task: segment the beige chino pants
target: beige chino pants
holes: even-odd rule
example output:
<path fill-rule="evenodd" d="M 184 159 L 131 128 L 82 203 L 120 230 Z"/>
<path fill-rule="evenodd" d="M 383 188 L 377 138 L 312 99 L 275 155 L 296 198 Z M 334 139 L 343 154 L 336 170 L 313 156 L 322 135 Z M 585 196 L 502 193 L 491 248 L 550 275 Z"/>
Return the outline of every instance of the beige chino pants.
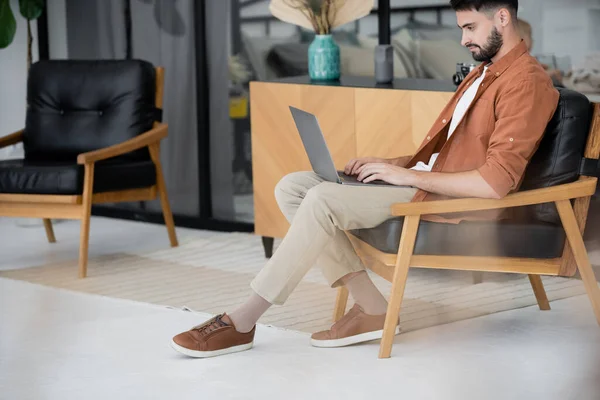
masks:
<path fill-rule="evenodd" d="M 365 270 L 364 266 L 354 250 L 344 231 L 354 229 L 375 227 L 391 217 L 391 204 L 411 201 L 418 189 L 399 187 L 349 186 L 324 181 L 313 172 L 297 172 L 286 176 L 276 185 L 275 196 L 281 210 L 291 225 L 285 237 L 272 257 L 251 283 L 251 288 L 260 296 L 272 304 L 282 305 L 314 264 L 320 266 L 326 279 L 332 287 L 337 287 L 339 279 L 350 273 Z"/>

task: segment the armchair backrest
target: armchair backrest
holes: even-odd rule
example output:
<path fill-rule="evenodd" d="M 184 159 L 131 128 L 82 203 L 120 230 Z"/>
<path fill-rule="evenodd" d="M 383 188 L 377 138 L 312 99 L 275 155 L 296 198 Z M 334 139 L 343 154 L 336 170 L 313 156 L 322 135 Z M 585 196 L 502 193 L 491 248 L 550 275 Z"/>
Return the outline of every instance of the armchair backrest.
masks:
<path fill-rule="evenodd" d="M 31 68 L 28 77 L 27 100 L 28 104 L 24 134 L 24 147 L 26 160 L 55 160 L 74 161 L 78 154 L 103 148 L 123 142 L 151 129 L 156 118 L 155 98 L 156 90 L 156 73 L 152 64 L 139 60 L 50 60 L 34 63 Z M 148 150 L 144 149 L 126 155 L 130 159 L 149 159 Z"/>
<path fill-rule="evenodd" d="M 560 95 L 557 109 L 547 128 L 538 148 L 526 170 L 520 190 L 538 189 L 576 181 L 580 175 L 580 169 L 588 138 L 593 114 L 593 105 L 586 96 L 578 92 L 563 88 L 558 88 Z M 554 203 L 526 207 L 528 217 L 543 221 L 557 224 L 561 222 Z"/>

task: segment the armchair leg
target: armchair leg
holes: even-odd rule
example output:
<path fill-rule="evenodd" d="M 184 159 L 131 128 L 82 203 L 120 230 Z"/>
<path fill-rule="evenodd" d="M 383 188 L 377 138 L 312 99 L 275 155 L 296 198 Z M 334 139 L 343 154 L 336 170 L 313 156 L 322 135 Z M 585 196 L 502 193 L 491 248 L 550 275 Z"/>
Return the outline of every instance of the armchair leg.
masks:
<path fill-rule="evenodd" d="M 392 290 L 385 319 L 383 335 L 380 346 L 379 358 L 390 358 L 392 347 L 404 293 L 410 265 L 410 260 L 412 256 L 416 239 L 420 217 L 418 216 L 409 216 L 405 218 L 399 246 L 398 255 L 395 267 L 392 285 Z"/>
<path fill-rule="evenodd" d="M 337 322 L 345 313 L 347 302 L 349 295 L 348 289 L 344 286 L 340 286 L 338 289 L 337 294 L 333 317 L 333 323 Z"/>
<path fill-rule="evenodd" d="M 530 274 L 528 276 L 536 298 L 538 303 L 539 308 L 543 311 L 551 309 L 541 278 L 539 275 L 534 275 Z"/>
<path fill-rule="evenodd" d="M 178 246 L 178 242 L 175 230 L 175 226 L 172 213 L 169 202 L 160 159 L 160 150 L 159 143 L 156 143 L 149 146 L 150 154 L 153 161 L 156 167 L 157 181 L 157 186 L 160 198 L 161 205 L 163 213 L 163 217 L 166 225 L 171 246 L 176 247 Z"/>
<path fill-rule="evenodd" d="M 53 229 L 52 223 L 50 219 L 43 219 L 43 221 L 46 233 L 47 238 L 49 243 L 54 243 L 56 242 L 55 235 Z"/>
<path fill-rule="evenodd" d="M 579 227 L 570 202 L 569 200 L 556 201 L 556 205 L 571 248 L 584 285 L 589 298 L 598 323 L 600 326 L 600 289 L 593 270 L 591 266 Z"/>
<path fill-rule="evenodd" d="M 84 183 L 82 202 L 82 213 L 81 217 L 80 240 L 79 267 L 79 278 L 85 278 L 87 275 L 88 251 L 89 245 L 89 238 L 90 222 L 93 191 L 94 164 L 85 164 Z"/>

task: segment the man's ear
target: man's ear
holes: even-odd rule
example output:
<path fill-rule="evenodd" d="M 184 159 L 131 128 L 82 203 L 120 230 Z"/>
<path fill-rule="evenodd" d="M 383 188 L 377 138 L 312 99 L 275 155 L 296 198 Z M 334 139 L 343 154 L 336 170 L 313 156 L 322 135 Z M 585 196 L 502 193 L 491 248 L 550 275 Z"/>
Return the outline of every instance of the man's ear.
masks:
<path fill-rule="evenodd" d="M 501 8 L 503 9 L 498 10 L 497 15 L 498 22 L 500 23 L 502 27 L 506 27 L 507 26 L 511 23 L 512 19 L 511 13 L 505 8 Z"/>

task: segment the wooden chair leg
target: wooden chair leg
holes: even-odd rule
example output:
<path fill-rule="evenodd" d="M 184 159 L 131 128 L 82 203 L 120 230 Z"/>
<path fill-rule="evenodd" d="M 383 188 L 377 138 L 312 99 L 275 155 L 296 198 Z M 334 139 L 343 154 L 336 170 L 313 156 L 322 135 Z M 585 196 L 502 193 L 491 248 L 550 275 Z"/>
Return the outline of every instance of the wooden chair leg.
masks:
<path fill-rule="evenodd" d="M 171 246 L 176 247 L 178 246 L 178 242 L 175 230 L 175 226 L 172 213 L 169 202 L 167 191 L 160 160 L 160 146 L 158 142 L 149 146 L 150 154 L 152 159 L 156 166 L 157 182 L 157 186 L 160 198 L 161 205 L 163 213 L 163 217 L 166 225 Z"/>
<path fill-rule="evenodd" d="M 335 306 L 333 316 L 333 322 L 336 322 L 344 316 L 346 310 L 349 293 L 348 289 L 341 285 L 338 289 L 337 294 Z"/>
<path fill-rule="evenodd" d="M 43 219 L 43 221 L 46 233 L 47 238 L 49 242 L 50 243 L 54 243 L 56 242 L 55 235 L 53 229 L 52 223 L 50 219 Z"/>
<path fill-rule="evenodd" d="M 593 270 L 591 266 L 581 233 L 571 204 L 567 199 L 562 201 L 557 201 L 556 205 L 574 257 L 576 261 L 582 280 L 589 298 L 598 323 L 600 326 L 600 289 Z"/>
<path fill-rule="evenodd" d="M 483 272 L 479 271 L 475 271 L 472 273 L 473 283 L 474 284 L 481 284 L 483 281 Z"/>
<path fill-rule="evenodd" d="M 407 216 L 404 222 L 394 273 L 391 292 L 384 327 L 383 335 L 380 346 L 379 358 L 390 358 L 392 347 L 396 329 L 398 322 L 401 305 L 403 298 L 410 265 L 410 260 L 412 256 L 416 239 L 420 217 L 418 216 Z"/>
<path fill-rule="evenodd" d="M 546 292 L 543 285 L 540 275 L 532 275 L 528 275 L 528 276 L 536 298 L 538 303 L 539 308 L 544 311 L 551 309 L 549 303 Z"/>
<path fill-rule="evenodd" d="M 91 211 L 93 192 L 94 164 L 85 164 L 84 181 L 84 185 L 82 199 L 82 213 L 81 218 L 80 239 L 79 262 L 79 278 L 85 278 L 87 274 L 88 252 Z"/>

